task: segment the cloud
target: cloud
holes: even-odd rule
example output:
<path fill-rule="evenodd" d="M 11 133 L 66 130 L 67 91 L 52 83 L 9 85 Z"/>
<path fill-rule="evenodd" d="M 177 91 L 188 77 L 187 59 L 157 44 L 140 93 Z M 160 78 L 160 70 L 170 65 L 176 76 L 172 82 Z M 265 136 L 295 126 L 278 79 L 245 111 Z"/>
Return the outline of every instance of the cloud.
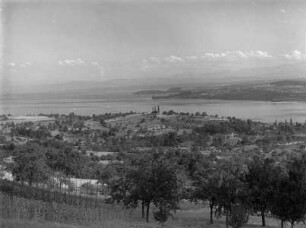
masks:
<path fill-rule="evenodd" d="M 20 67 L 24 67 L 25 68 L 29 67 L 33 65 L 32 62 L 26 62 L 22 64 L 20 64 Z"/>
<path fill-rule="evenodd" d="M 78 64 L 85 64 L 85 62 L 81 59 L 79 58 L 75 60 L 75 63 Z"/>
<path fill-rule="evenodd" d="M 80 58 L 75 58 L 77 59 L 66 59 L 57 61 L 57 64 L 61 66 L 62 67 L 69 67 L 73 68 L 74 67 L 78 67 L 87 68 L 87 70 L 94 70 L 95 72 L 99 72 L 99 76 L 101 76 L 105 75 L 106 70 L 99 62 L 93 61 L 86 61 Z M 92 72 L 94 72 L 93 71 L 89 71 Z"/>
<path fill-rule="evenodd" d="M 202 59 L 207 60 L 214 60 L 212 61 L 220 60 L 231 61 L 235 60 L 254 59 L 262 59 L 262 60 L 266 59 L 270 59 L 273 57 L 265 51 L 259 51 L 261 50 L 255 51 L 247 51 L 245 52 L 240 50 L 236 50 L 234 51 L 230 51 L 218 53 L 205 53 L 202 57 Z"/>
<path fill-rule="evenodd" d="M 75 59 L 69 59 L 59 60 L 58 63 L 59 65 L 64 66 L 70 66 L 83 65 L 87 65 L 87 64 L 83 59 L 79 58 Z"/>
<path fill-rule="evenodd" d="M 260 50 L 254 51 L 247 51 L 236 50 L 232 51 L 223 52 L 215 53 L 205 53 L 201 55 L 181 56 L 177 56 L 173 55 L 161 58 L 151 57 L 142 60 L 143 65 L 147 66 L 151 64 L 151 65 L 162 64 L 185 63 L 203 62 L 218 61 L 241 61 L 249 59 L 253 59 L 268 60 L 273 58 L 268 52 Z"/>
<path fill-rule="evenodd" d="M 286 14 L 286 10 L 283 8 L 279 11 L 284 14 L 285 12 Z"/>
<path fill-rule="evenodd" d="M 22 68 L 26 68 L 32 66 L 33 64 L 32 62 L 28 62 L 20 63 L 11 62 L 7 64 L 9 67 L 14 68 L 19 68 L 17 67 Z"/>
<path fill-rule="evenodd" d="M 184 62 L 183 58 L 176 56 L 172 55 L 168 57 L 165 57 L 164 59 L 165 61 L 170 63 L 183 62 Z"/>
<path fill-rule="evenodd" d="M 68 59 L 60 60 L 56 63 L 59 65 L 64 66 L 96 66 L 96 67 L 100 66 L 100 63 L 95 61 L 86 61 L 80 58 L 75 58 L 77 59 Z"/>
<path fill-rule="evenodd" d="M 16 65 L 16 63 L 14 62 L 10 62 L 8 65 L 11 67 L 15 67 Z"/>
<path fill-rule="evenodd" d="M 149 63 L 149 61 L 147 59 L 143 59 L 142 62 L 143 65 L 148 65 Z"/>
<path fill-rule="evenodd" d="M 302 61 L 306 61 L 306 55 L 300 51 L 298 50 L 294 50 L 293 52 L 289 54 L 285 54 L 284 57 L 285 58 L 289 60 Z"/>
<path fill-rule="evenodd" d="M 200 58 L 197 56 L 187 56 L 184 58 L 188 61 L 196 61 Z"/>
<path fill-rule="evenodd" d="M 257 50 L 259 51 L 255 51 L 247 52 L 247 53 L 249 57 L 254 57 L 264 59 L 270 59 L 273 57 L 269 54 L 267 53 L 269 52 L 263 51 Z"/>

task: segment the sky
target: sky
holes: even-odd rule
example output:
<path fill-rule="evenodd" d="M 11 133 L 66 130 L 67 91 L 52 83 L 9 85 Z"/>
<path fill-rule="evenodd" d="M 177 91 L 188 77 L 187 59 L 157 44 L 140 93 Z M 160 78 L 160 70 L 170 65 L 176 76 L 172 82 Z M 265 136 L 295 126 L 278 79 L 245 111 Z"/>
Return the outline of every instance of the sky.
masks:
<path fill-rule="evenodd" d="M 2 86 L 30 86 L 36 84 L 60 83 L 75 80 L 101 81 L 119 78 L 159 77 L 180 74 L 198 73 L 203 74 L 220 70 L 238 70 L 246 68 L 273 66 L 284 64 L 306 63 L 306 2 L 301 0 L 81 0 L 2 0 L 0 7 L 2 56 Z"/>

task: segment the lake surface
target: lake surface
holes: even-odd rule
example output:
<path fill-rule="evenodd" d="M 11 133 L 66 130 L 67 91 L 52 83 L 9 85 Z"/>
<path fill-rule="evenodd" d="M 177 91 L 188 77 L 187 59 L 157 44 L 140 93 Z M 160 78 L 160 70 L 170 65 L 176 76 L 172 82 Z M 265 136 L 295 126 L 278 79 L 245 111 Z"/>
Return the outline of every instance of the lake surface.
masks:
<path fill-rule="evenodd" d="M 200 99 L 196 100 L 183 99 L 153 100 L 149 97 L 143 97 L 127 96 L 126 98 L 106 99 L 71 98 L 67 99 L 61 98 L 40 98 L 36 97 L 32 99 L 20 97 L 0 100 L 0 114 L 24 115 L 29 114 L 37 114 L 42 113 L 46 114 L 55 113 L 66 114 L 72 112 L 83 115 L 89 115 L 110 112 L 127 112 L 131 111 L 142 112 L 151 112 L 153 104 L 159 104 L 162 111 L 171 109 L 180 112 L 188 112 L 193 113 L 198 112 L 205 112 L 210 115 L 227 116 L 234 116 L 239 118 L 257 120 L 265 122 L 273 122 L 292 118 L 294 122 L 306 122 L 306 103 L 294 102 L 279 102 L 241 101 L 207 100 Z"/>

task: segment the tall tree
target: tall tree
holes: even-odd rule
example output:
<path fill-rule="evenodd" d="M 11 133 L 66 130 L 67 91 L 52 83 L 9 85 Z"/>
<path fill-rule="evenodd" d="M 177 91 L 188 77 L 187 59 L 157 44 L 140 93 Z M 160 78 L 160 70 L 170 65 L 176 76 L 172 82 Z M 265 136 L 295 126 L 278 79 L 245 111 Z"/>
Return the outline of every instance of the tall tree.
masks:
<path fill-rule="evenodd" d="M 140 156 L 136 157 L 129 161 L 125 161 L 124 167 L 126 167 L 124 174 L 122 173 L 119 178 L 111 183 L 111 194 L 114 201 L 121 202 L 127 207 L 136 207 L 141 203 L 143 217 L 145 217 L 147 222 L 149 222 L 150 206 L 153 204 L 163 212 L 168 211 L 177 207 L 181 194 L 181 182 L 177 174 L 176 166 L 161 152 L 154 152 L 150 153 L 146 153 Z"/>
<path fill-rule="evenodd" d="M 250 207 L 254 213 L 260 212 L 262 220 L 262 226 L 266 226 L 265 217 L 265 213 L 269 211 L 269 201 L 270 197 L 273 192 L 271 187 L 271 183 L 277 172 L 274 168 L 274 160 L 268 158 L 266 159 L 260 155 L 255 155 L 248 165 L 248 171 L 245 176 L 244 180 L 248 187 L 248 191 L 249 197 Z"/>
<path fill-rule="evenodd" d="M 210 213 L 210 223 L 213 224 L 213 210 L 216 205 L 216 201 L 217 197 L 218 197 L 216 188 L 218 187 L 219 177 L 217 169 L 216 162 L 217 161 L 215 156 L 210 156 L 205 159 L 202 159 L 204 158 L 198 160 L 196 166 L 195 164 L 196 169 L 197 170 L 192 173 L 193 174 L 193 178 L 195 181 L 194 186 L 195 184 L 195 188 L 192 197 L 192 199 L 196 200 L 209 201 Z"/>
<path fill-rule="evenodd" d="M 306 213 L 306 172 L 305 159 L 295 158 L 291 158 L 287 164 L 287 172 L 283 173 L 279 172 L 279 175 L 275 177 L 271 184 L 274 193 L 272 197 L 270 202 L 271 206 L 271 213 L 278 218 L 281 219 L 281 227 L 283 228 L 283 224 L 287 221 L 291 223 L 292 228 L 296 222 L 303 221 Z"/>
<path fill-rule="evenodd" d="M 241 181 L 243 177 L 241 176 L 245 173 L 244 167 L 241 163 L 235 160 L 227 159 L 223 159 L 225 160 L 220 160 L 218 166 L 220 167 L 216 170 L 218 178 L 217 184 L 215 190 L 217 198 L 216 197 L 217 210 L 216 212 L 220 215 L 225 214 L 226 218 L 226 227 L 230 226 L 229 225 L 229 219 L 232 212 L 233 206 L 238 205 L 244 206 L 247 205 L 248 197 L 245 184 Z"/>

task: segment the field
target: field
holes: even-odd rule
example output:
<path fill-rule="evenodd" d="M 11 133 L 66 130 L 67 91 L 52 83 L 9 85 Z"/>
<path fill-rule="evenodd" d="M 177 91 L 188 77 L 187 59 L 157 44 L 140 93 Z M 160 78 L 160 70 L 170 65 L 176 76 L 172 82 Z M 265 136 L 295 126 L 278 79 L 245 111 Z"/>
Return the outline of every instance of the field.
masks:
<path fill-rule="evenodd" d="M 141 219 L 141 214 L 139 209 L 133 210 L 126 210 L 116 206 L 112 206 L 105 204 L 100 205 L 100 208 L 82 208 L 64 204 L 60 204 L 54 203 L 50 204 L 42 201 L 27 199 L 1 194 L 1 207 L 0 213 L 1 217 L 0 224 L 0 228 L 34 228 L 38 227 L 55 228 L 80 228 L 84 227 L 101 228 L 155 228 L 160 227 L 160 224 L 156 223 L 151 215 L 150 223 L 147 223 Z M 225 222 L 223 218 L 215 220 L 213 225 L 209 224 L 209 209 L 200 205 L 192 204 L 188 202 L 181 203 L 181 209 L 176 211 L 170 219 L 166 222 L 165 227 L 172 228 L 181 228 L 185 227 L 200 228 L 221 228 L 225 227 Z M 242 227 L 248 228 L 261 227 L 261 222 L 260 217 L 251 216 L 248 224 Z M 280 221 L 273 218 L 267 218 L 267 228 L 276 227 L 280 227 Z M 297 224 L 295 228 L 301 228 L 303 224 Z"/>
<path fill-rule="evenodd" d="M 208 224 L 208 219 L 200 219 L 195 211 L 193 215 L 187 214 L 189 215 L 183 215 L 179 212 L 178 212 L 175 219 L 166 223 L 165 227 L 170 228 L 181 228 L 185 227 L 194 228 L 225 228 L 225 225 L 223 221 L 216 221 L 213 225 Z M 46 222 L 29 220 L 16 220 L 0 219 L 0 228 L 38 228 L 42 227 L 47 228 L 77 228 L 90 227 L 88 226 L 83 226 L 55 223 Z M 89 226 L 94 228 L 98 227 L 113 228 L 156 228 L 161 226 L 153 222 L 147 224 L 143 222 L 135 221 L 128 222 L 112 221 L 114 222 L 109 222 L 99 226 Z M 260 222 L 258 218 L 251 218 L 250 224 L 243 226 L 243 228 L 252 228 L 261 227 L 261 225 L 255 225 Z M 271 228 L 280 227 L 279 222 L 268 219 L 268 224 L 265 228 Z M 298 228 L 304 227 L 301 225 L 294 226 Z M 291 227 L 288 223 L 286 227 Z M 193 217 L 198 217 L 197 220 Z"/>
<path fill-rule="evenodd" d="M 124 209 L 120 206 L 107 204 L 100 200 L 96 202 L 94 199 L 60 193 L 54 193 L 48 192 L 42 189 L 35 189 L 31 192 L 31 188 L 24 186 L 21 188 L 15 184 L 13 190 L 6 193 L 0 193 L 0 228 L 25 228 L 29 227 L 66 228 L 88 227 L 97 228 L 124 228 L 128 227 L 135 228 L 155 228 L 160 227 L 151 214 L 150 219 L 150 223 L 146 223 L 141 217 L 141 211 L 139 208 L 135 209 Z M 183 200 L 180 204 L 180 209 L 173 213 L 166 223 L 164 227 L 173 228 L 182 228 L 186 227 L 195 228 L 221 228 L 225 227 L 225 218 L 214 218 L 214 225 L 209 224 L 209 208 L 202 204 L 191 203 Z M 248 224 L 242 227 L 249 228 L 261 227 L 261 218 L 257 216 L 250 216 Z M 267 216 L 266 220 L 267 228 L 280 227 L 280 221 Z M 3 182 L 1 186 L 8 189 L 10 182 Z M 304 224 L 296 224 L 295 228 L 301 228 Z M 153 207 L 151 211 L 156 210 Z M 15 194 L 7 194 L 10 192 Z M 286 227 L 290 227 L 289 223 Z"/>
<path fill-rule="evenodd" d="M 6 120 L 0 121 L 1 123 L 5 123 L 12 122 L 16 124 L 16 123 L 33 122 L 42 123 L 47 122 L 45 123 L 54 122 L 54 120 L 55 119 L 44 116 L 11 116 Z"/>

